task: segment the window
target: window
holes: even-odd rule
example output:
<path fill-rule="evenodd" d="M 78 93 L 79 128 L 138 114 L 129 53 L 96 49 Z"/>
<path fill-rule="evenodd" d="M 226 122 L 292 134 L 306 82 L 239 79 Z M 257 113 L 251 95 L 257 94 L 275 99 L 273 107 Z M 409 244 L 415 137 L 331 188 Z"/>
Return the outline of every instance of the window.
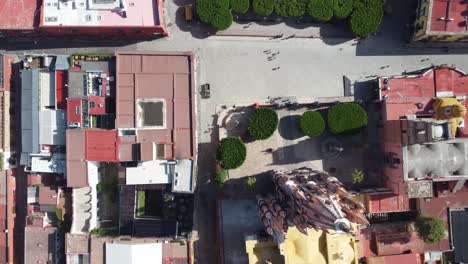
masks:
<path fill-rule="evenodd" d="M 91 101 L 90 103 L 89 101 L 89 107 L 91 108 L 95 108 L 95 102 Z"/>
<path fill-rule="evenodd" d="M 134 129 L 122 129 L 120 130 L 119 131 L 119 136 L 135 136 L 136 134 L 136 130 Z"/>
<path fill-rule="evenodd" d="M 165 145 L 163 144 L 157 144 L 156 147 L 156 158 L 159 159 L 165 159 Z"/>
<path fill-rule="evenodd" d="M 80 114 L 81 110 L 80 112 L 80 106 L 76 106 L 75 108 L 75 112 L 76 114 Z"/>

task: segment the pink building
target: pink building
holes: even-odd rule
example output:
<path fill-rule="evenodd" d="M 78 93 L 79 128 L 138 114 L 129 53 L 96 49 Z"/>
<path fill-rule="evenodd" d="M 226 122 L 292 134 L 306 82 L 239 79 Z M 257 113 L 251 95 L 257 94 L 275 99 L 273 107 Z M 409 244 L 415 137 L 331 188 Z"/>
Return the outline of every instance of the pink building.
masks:
<path fill-rule="evenodd" d="M 163 0 L 140 1 L 128 0 L 45 0 L 41 1 L 33 0 L 18 0 L 16 1 L 0 1 L 0 8 L 0 35 L 13 36 L 36 36 L 67 37 L 74 38 L 85 35 L 99 37 L 150 37 L 156 34 L 168 36 L 163 19 Z"/>

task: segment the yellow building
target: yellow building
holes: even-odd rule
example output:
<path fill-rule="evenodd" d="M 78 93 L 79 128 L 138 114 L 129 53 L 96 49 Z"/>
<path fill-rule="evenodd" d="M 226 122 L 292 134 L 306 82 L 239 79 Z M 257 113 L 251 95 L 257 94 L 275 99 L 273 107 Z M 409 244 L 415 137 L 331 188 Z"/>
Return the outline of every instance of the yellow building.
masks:
<path fill-rule="evenodd" d="M 249 264 L 325 264 L 358 264 L 358 253 L 354 236 L 344 233 L 337 233 L 331 229 L 327 232 L 321 230 L 307 229 L 308 235 L 304 235 L 294 227 L 290 227 L 285 236 L 285 241 L 279 245 L 271 240 L 258 240 L 254 237 L 247 237 L 245 243 L 249 260 Z"/>
<path fill-rule="evenodd" d="M 417 15 L 414 26 L 414 33 L 413 40 L 418 41 L 447 42 L 464 41 L 468 41 L 468 23 L 465 16 L 466 8 L 466 4 L 464 1 L 454 0 L 419 0 Z"/>

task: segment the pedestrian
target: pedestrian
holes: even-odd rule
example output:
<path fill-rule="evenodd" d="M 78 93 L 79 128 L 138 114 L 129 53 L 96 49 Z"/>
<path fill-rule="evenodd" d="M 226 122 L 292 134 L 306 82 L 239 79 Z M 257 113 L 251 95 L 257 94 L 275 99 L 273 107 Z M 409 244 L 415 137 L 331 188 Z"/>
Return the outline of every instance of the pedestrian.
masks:
<path fill-rule="evenodd" d="M 264 151 L 267 153 L 272 153 L 273 152 L 273 148 L 269 148 Z"/>

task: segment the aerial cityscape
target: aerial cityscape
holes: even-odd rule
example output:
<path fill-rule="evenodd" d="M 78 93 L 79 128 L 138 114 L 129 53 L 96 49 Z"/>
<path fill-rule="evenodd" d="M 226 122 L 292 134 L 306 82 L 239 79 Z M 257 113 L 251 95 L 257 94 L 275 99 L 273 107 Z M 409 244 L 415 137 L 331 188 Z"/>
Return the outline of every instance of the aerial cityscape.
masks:
<path fill-rule="evenodd" d="M 0 264 L 415 264 L 468 264 L 468 125 L 468 2 L 463 0 L 0 0 Z"/>

